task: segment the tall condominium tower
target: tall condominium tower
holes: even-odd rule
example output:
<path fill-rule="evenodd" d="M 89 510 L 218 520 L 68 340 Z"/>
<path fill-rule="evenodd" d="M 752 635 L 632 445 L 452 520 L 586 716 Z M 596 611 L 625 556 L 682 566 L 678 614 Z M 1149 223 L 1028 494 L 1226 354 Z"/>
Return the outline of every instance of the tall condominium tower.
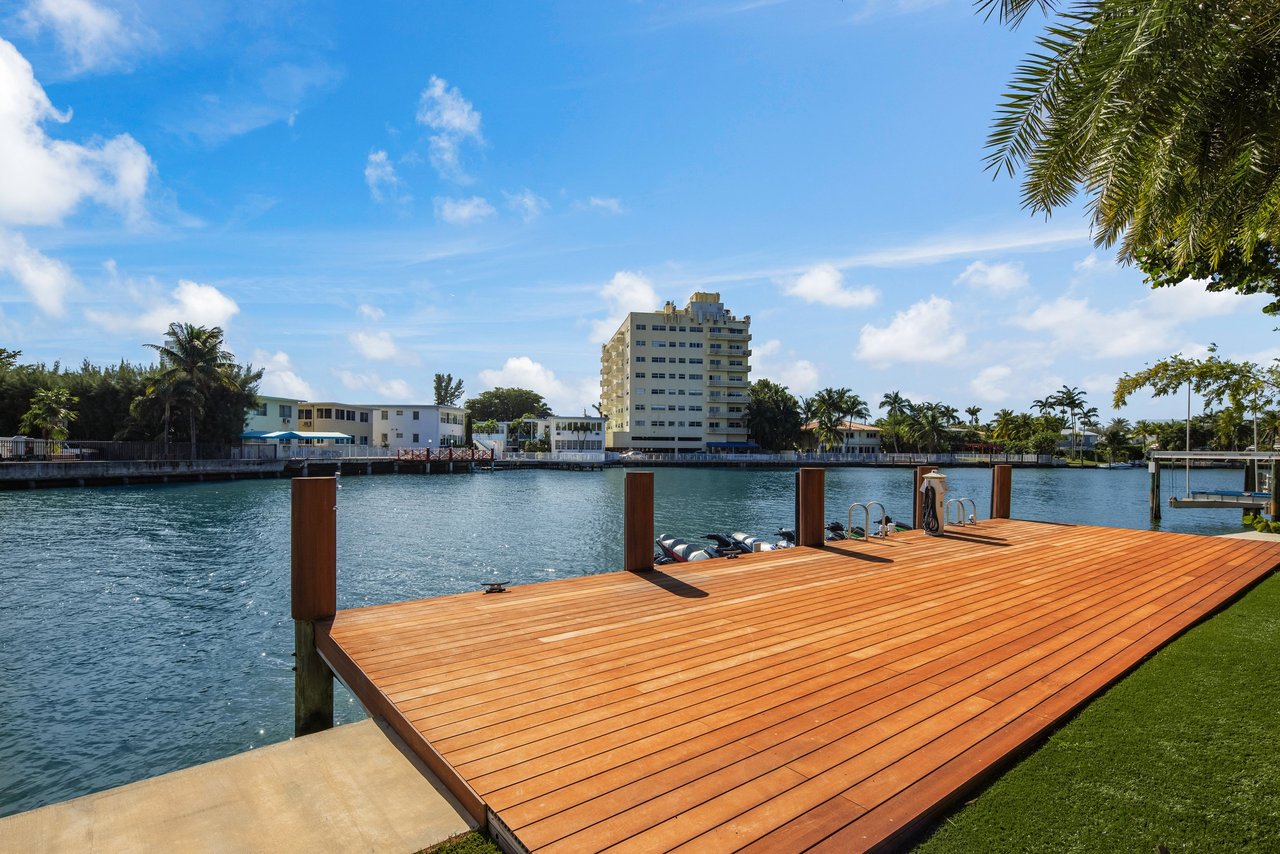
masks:
<path fill-rule="evenodd" d="M 746 417 L 750 362 L 750 316 L 734 317 L 724 306 L 718 293 L 694 293 L 684 309 L 670 302 L 656 312 L 631 312 L 601 351 L 601 396 L 603 413 L 607 418 L 606 447 L 617 450 L 681 451 L 718 450 L 749 447 Z"/>

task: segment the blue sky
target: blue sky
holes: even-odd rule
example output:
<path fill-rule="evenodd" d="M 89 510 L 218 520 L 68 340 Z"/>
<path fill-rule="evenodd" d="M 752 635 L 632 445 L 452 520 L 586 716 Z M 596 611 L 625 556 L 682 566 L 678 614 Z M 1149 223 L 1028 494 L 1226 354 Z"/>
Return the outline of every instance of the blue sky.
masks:
<path fill-rule="evenodd" d="M 1016 182 L 983 171 L 984 141 L 1000 92 L 1040 26 L 1032 19 L 1015 33 L 982 20 L 967 3 L 924 0 L 825 2 L 336 3 L 126 0 L 23 0 L 0 7 L 0 343 L 41 361 L 144 361 L 171 320 L 222 325 L 235 355 L 267 369 L 265 393 L 356 402 L 429 402 L 435 371 L 463 377 L 468 395 L 501 384 L 535 388 L 566 414 L 598 400 L 599 343 L 625 313 L 715 289 L 734 312 L 753 316 L 753 378 L 771 377 L 803 395 L 828 385 L 849 387 L 874 403 L 889 389 L 919 400 L 1020 410 L 1064 384 L 1081 387 L 1106 418 L 1115 377 L 1175 352 L 1198 353 L 1214 341 L 1231 357 L 1271 360 L 1280 353 L 1260 299 L 1208 294 L 1193 285 L 1153 292 L 1091 242 L 1081 207 L 1038 219 L 1021 210 Z M 1180 401 L 1134 399 L 1124 417 L 1178 417 Z"/>

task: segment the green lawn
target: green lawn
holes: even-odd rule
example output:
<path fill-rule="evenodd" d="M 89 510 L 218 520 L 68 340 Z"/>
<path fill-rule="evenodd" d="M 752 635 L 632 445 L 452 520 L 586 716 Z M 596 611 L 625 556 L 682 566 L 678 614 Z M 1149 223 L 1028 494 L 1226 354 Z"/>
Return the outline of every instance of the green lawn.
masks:
<path fill-rule="evenodd" d="M 418 854 L 502 854 L 501 849 L 483 834 L 477 831 L 473 831 L 450 839 L 424 851 Z"/>
<path fill-rule="evenodd" d="M 933 836 L 916 849 L 919 854 L 947 852 L 1154 852 L 1163 844 L 1171 852 L 1280 852 L 1280 575 L 1273 575 L 1228 609 L 1181 637 L 1089 706 L 1034 753 L 978 795 L 972 803 L 943 820 Z"/>

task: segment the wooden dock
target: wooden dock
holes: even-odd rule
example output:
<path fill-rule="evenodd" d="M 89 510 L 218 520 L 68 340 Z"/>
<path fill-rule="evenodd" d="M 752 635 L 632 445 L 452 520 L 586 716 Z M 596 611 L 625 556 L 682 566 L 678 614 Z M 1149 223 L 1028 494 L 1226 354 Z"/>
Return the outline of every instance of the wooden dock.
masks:
<path fill-rule="evenodd" d="M 1001 520 L 931 538 L 914 531 L 886 541 L 860 541 L 547 582 L 489 595 L 478 593 L 342 611 L 318 627 L 317 644 L 328 663 L 374 714 L 383 716 L 471 811 L 512 848 L 536 851 L 857 851 L 900 846 L 947 807 L 1160 647 L 1280 565 L 1280 543 Z"/>

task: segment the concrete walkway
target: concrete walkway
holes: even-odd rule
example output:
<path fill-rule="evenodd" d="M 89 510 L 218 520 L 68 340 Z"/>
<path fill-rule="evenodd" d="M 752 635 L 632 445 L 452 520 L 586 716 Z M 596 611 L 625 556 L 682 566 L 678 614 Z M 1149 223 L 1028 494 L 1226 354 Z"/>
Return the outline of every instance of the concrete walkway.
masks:
<path fill-rule="evenodd" d="M 472 824 L 448 792 L 381 722 L 367 720 L 169 774 L 0 819 L 0 852 L 276 852 L 309 851 L 344 852 L 414 852 L 471 828 Z"/>

